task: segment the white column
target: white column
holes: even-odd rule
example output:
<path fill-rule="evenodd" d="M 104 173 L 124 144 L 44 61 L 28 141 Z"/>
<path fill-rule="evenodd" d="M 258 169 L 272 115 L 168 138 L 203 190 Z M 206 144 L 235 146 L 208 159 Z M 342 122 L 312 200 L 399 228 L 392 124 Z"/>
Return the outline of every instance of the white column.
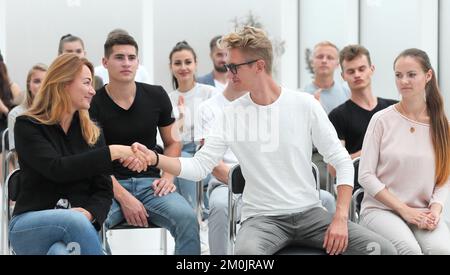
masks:
<path fill-rule="evenodd" d="M 0 0 L 0 49 L 2 54 L 5 59 L 6 57 L 6 32 L 6 0 Z"/>
<path fill-rule="evenodd" d="M 149 79 L 150 83 L 154 84 L 154 57 L 153 59 L 154 53 L 154 10 L 153 1 L 143 0 L 142 1 L 142 39 L 143 43 L 142 48 L 142 64 L 147 70 L 149 74 Z"/>
<path fill-rule="evenodd" d="M 339 49 L 351 43 L 357 43 L 359 30 L 358 19 L 358 0 L 300 0 L 300 18 L 299 22 L 300 28 L 300 43 L 299 47 L 300 63 L 300 73 L 299 71 L 301 89 L 312 80 L 312 76 L 307 67 L 305 50 L 308 49 L 312 50 L 315 44 L 322 41 L 329 41 L 334 43 Z M 337 69 L 335 78 L 338 82 L 342 80 Z"/>
<path fill-rule="evenodd" d="M 438 0 L 398 0 L 394 1 L 380 0 L 361 0 L 361 44 L 367 47 L 371 54 L 372 60 L 376 68 L 372 81 L 374 94 L 378 96 L 397 99 L 399 96 L 395 84 L 393 69 L 393 62 L 396 56 L 402 51 L 408 48 L 419 48 L 427 52 L 430 57 L 433 67 L 437 68 L 438 48 Z"/>
<path fill-rule="evenodd" d="M 299 61 L 298 40 L 299 33 L 298 18 L 298 0 L 284 0 L 280 1 L 281 7 L 281 38 L 284 43 L 284 47 L 285 51 L 281 58 L 280 75 L 280 79 L 281 85 L 288 88 L 295 89 L 299 89 L 299 82 L 298 78 L 299 72 L 299 66 L 298 59 Z"/>
<path fill-rule="evenodd" d="M 439 44 L 440 48 L 439 65 L 439 80 L 441 91 L 444 97 L 444 102 L 446 110 L 447 116 L 450 115 L 450 66 L 449 62 L 450 58 L 450 16 L 446 16 L 450 14 L 450 4 L 448 0 L 440 0 L 440 27 Z M 447 222 L 450 226 L 450 195 L 446 202 L 444 209 L 443 217 Z"/>
<path fill-rule="evenodd" d="M 450 56 L 450 17 L 448 16 L 450 13 L 450 5 L 449 1 L 440 0 L 440 26 L 439 45 L 440 49 L 439 64 L 439 74 L 440 78 L 438 79 L 441 87 L 444 98 L 448 116 L 450 113 L 450 62 L 449 64 Z"/>

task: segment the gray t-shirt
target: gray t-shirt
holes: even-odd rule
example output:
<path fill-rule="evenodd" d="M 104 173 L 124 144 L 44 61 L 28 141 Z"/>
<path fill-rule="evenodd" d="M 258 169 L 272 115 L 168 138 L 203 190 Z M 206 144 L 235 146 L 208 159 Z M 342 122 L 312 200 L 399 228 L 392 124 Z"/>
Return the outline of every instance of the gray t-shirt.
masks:
<path fill-rule="evenodd" d="M 326 113 L 329 114 L 333 109 L 342 104 L 350 98 L 350 91 L 348 87 L 344 84 L 339 82 L 335 82 L 333 86 L 329 89 L 323 89 L 320 96 L 320 102 Z M 313 83 L 309 83 L 303 90 L 308 93 L 313 95 L 319 88 Z"/>

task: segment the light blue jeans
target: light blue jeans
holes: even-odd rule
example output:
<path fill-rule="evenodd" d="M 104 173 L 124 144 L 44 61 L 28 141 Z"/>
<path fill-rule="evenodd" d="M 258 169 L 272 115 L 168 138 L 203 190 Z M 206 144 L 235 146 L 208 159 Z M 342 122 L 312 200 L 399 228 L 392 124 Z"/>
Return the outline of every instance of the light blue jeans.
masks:
<path fill-rule="evenodd" d="M 190 206 L 185 199 L 176 192 L 160 197 L 154 195 L 154 191 L 151 187 L 155 178 L 132 178 L 124 180 L 119 180 L 120 184 L 137 199 L 142 202 L 148 213 L 150 222 L 157 226 L 168 229 L 175 240 L 175 255 L 200 255 L 200 250 L 199 227 L 195 212 Z M 124 217 L 119 204 L 116 200 L 113 200 L 112 206 L 105 223 L 106 227 L 110 228 L 124 221 Z"/>
<path fill-rule="evenodd" d="M 177 177 L 174 181 L 177 188 L 178 193 L 180 193 L 189 203 L 193 209 L 197 209 L 197 184 L 196 182 Z M 197 144 L 194 142 L 184 144 L 182 149 L 181 156 L 182 157 L 190 158 L 193 157 L 196 151 Z M 207 218 L 207 209 L 209 208 L 208 203 L 207 189 L 210 175 L 205 179 L 203 180 L 204 188 L 204 194 L 203 199 L 206 213 L 203 213 L 203 218 Z"/>
<path fill-rule="evenodd" d="M 82 213 L 68 209 L 53 209 L 47 210 L 28 212 L 19 215 L 12 218 L 9 226 L 10 242 L 15 254 L 21 255 L 104 255 L 98 233 L 92 224 Z"/>

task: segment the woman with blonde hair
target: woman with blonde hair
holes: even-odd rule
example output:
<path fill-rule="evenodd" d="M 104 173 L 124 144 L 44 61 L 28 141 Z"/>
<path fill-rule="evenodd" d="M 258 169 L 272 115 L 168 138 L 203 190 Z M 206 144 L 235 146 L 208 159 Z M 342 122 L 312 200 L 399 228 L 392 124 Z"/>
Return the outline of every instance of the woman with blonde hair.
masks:
<path fill-rule="evenodd" d="M 93 74 L 93 67 L 90 62 L 73 54 L 63 54 L 53 62 L 28 112 L 17 118 L 15 128 L 16 148 L 21 169 L 18 186 L 19 191 L 12 219 L 9 226 L 10 241 L 15 254 L 103 254 L 102 248 L 97 231 L 101 228 L 112 203 L 113 193 L 110 175 L 112 171 L 112 161 L 137 156 L 136 165 L 130 168 L 137 171 L 145 170 L 147 166 L 143 157 L 132 152 L 130 146 L 114 145 L 106 146 L 100 128 L 90 119 L 88 110 L 95 91 L 92 86 Z M 75 246 L 76 251 L 68 251 Z"/>
<path fill-rule="evenodd" d="M 400 102 L 375 114 L 371 120 L 364 140 L 360 162 L 359 181 L 365 190 L 361 213 L 361 224 L 391 241 L 397 249 L 399 254 L 450 254 L 450 230 L 441 218 L 442 210 L 449 192 L 450 154 L 450 138 L 449 123 L 444 111 L 443 101 L 429 57 L 424 51 L 417 49 L 406 49 L 395 59 L 394 66 L 397 89 L 401 96 Z"/>
<path fill-rule="evenodd" d="M 15 148 L 14 139 L 14 125 L 17 117 L 27 111 L 30 106 L 31 106 L 35 96 L 37 93 L 45 76 L 48 69 L 47 65 L 41 63 L 37 63 L 30 69 L 27 75 L 26 84 L 26 89 L 24 101 L 19 105 L 13 108 L 8 114 L 8 124 L 9 148 L 10 150 Z"/>

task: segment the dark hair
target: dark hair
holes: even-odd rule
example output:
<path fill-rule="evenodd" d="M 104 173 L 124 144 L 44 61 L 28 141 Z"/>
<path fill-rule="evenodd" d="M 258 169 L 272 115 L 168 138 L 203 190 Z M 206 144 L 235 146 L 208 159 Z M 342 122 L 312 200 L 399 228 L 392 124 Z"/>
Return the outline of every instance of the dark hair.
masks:
<path fill-rule="evenodd" d="M 185 41 L 181 41 L 177 43 L 171 51 L 169 57 L 170 65 L 172 62 L 172 57 L 174 53 L 184 50 L 190 51 L 193 55 L 194 59 L 194 62 L 197 62 L 197 57 L 195 52 L 193 48 Z M 175 76 L 172 73 L 172 84 L 174 88 L 174 89 L 178 89 L 179 85 L 177 80 Z"/>
<path fill-rule="evenodd" d="M 104 45 L 104 56 L 107 58 L 111 55 L 113 46 L 118 45 L 130 45 L 135 47 L 136 51 L 136 56 L 138 53 L 138 45 L 134 38 L 131 35 L 123 33 L 118 33 L 116 34 L 108 35 L 107 39 Z"/>
<path fill-rule="evenodd" d="M 400 58 L 410 57 L 416 60 L 421 66 L 424 72 L 432 71 L 432 79 L 425 85 L 426 102 L 429 118 L 430 116 L 431 135 L 435 156 L 435 182 L 436 186 L 441 186 L 448 180 L 450 173 L 450 134 L 449 123 L 444 111 L 443 100 L 437 81 L 435 73 L 428 56 L 423 50 L 412 48 L 403 51 L 394 61 L 394 66 Z"/>
<path fill-rule="evenodd" d="M 3 61 L 0 61 L 0 98 L 8 109 L 12 109 L 10 108 L 13 107 L 13 95 L 11 89 L 11 82 L 8 73 L 6 65 Z"/>
<path fill-rule="evenodd" d="M 80 42 L 83 48 L 83 51 L 85 48 L 84 43 L 82 39 L 81 38 L 70 34 L 66 34 L 60 38 L 60 40 L 58 48 L 58 55 L 61 55 L 63 52 L 63 47 L 65 43 L 73 42 L 78 41 Z"/>
<path fill-rule="evenodd" d="M 218 36 L 213 37 L 210 42 L 210 51 L 212 52 L 214 48 L 217 48 L 218 46 L 218 42 L 222 37 L 222 35 L 218 35 Z"/>
<path fill-rule="evenodd" d="M 343 62 L 346 61 L 351 61 L 360 56 L 366 55 L 367 59 L 370 67 L 372 64 L 370 54 L 368 50 L 364 47 L 360 45 L 354 45 L 349 45 L 342 49 L 340 52 L 339 60 L 342 71 L 343 69 Z"/>
<path fill-rule="evenodd" d="M 120 34 L 122 34 L 129 35 L 129 34 L 126 30 L 118 28 L 115 29 L 109 32 L 107 38 Z"/>

